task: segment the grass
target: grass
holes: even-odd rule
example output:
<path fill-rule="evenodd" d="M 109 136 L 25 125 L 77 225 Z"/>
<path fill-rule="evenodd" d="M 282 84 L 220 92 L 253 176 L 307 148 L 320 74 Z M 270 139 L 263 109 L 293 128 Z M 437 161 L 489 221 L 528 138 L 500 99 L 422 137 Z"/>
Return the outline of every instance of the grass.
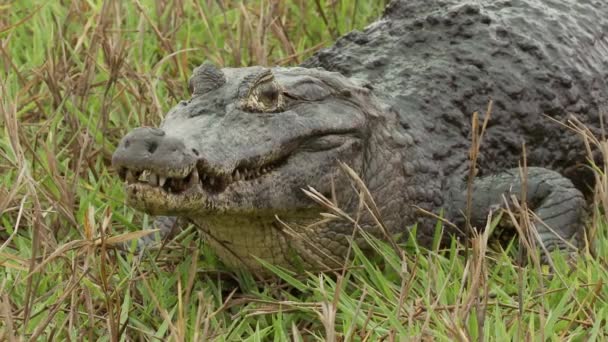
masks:
<path fill-rule="evenodd" d="M 589 224 L 593 246 L 570 268 L 557 256 L 553 272 L 531 265 L 519 268 L 513 261 L 514 245 L 502 252 L 487 248 L 487 235 L 473 237 L 470 258 L 463 257 L 457 244 L 448 249 L 424 251 L 411 244 L 400 248 L 369 238 L 379 255 L 372 258 L 353 248 L 354 260 L 343 273 L 296 275 L 270 266 L 281 279 L 261 281 L 250 274 L 223 269 L 192 228 L 182 233 L 161 252 L 121 255 L 109 244 L 131 236 L 151 222 L 149 217 L 124 206 L 123 188 L 109 168 L 110 156 L 121 136 L 136 126 L 157 124 L 167 110 L 179 100 L 188 97 L 187 80 L 191 69 L 207 59 L 225 66 L 296 64 L 349 30 L 362 27 L 380 14 L 383 2 L 348 0 L 235 1 L 231 0 L 36 1 L 28 0 L 0 3 L 0 269 L 0 340 L 276 340 L 480 340 L 607 340 L 608 311 L 608 237 L 603 211 L 608 208 L 605 166 L 598 168 L 597 209 Z"/>

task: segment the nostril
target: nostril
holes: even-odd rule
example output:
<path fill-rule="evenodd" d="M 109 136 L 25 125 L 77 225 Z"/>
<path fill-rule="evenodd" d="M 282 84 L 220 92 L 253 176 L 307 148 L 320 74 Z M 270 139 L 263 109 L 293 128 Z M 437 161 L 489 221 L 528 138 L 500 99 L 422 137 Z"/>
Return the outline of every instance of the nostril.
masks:
<path fill-rule="evenodd" d="M 129 139 L 127 139 L 126 141 L 125 139 L 124 146 L 126 148 L 128 148 L 129 147 L 131 143 Z"/>
<path fill-rule="evenodd" d="M 147 143 L 147 148 L 148 152 L 152 153 L 156 152 L 155 151 L 158 147 L 158 143 L 154 141 Z"/>
<path fill-rule="evenodd" d="M 192 151 L 195 155 L 195 156 L 199 156 L 199 153 L 197 149 L 193 148 Z"/>

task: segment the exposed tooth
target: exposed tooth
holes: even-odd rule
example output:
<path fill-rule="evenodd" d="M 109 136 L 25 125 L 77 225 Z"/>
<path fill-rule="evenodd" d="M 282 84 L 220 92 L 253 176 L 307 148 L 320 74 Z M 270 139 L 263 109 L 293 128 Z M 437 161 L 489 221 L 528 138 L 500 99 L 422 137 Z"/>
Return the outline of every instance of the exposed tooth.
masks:
<path fill-rule="evenodd" d="M 236 170 L 234 174 L 234 179 L 235 181 L 239 181 L 241 178 L 241 176 L 238 170 Z"/>
<path fill-rule="evenodd" d="M 152 173 L 150 174 L 149 183 L 153 186 L 157 186 L 158 182 L 158 175 L 154 173 Z"/>
<path fill-rule="evenodd" d="M 207 179 L 207 176 L 208 178 L 207 174 L 202 174 L 201 178 L 203 182 L 204 181 Z"/>
<path fill-rule="evenodd" d="M 126 171 L 126 176 L 125 178 L 128 183 L 132 183 L 136 181 L 135 175 L 134 175 L 133 171 L 129 170 Z"/>
<path fill-rule="evenodd" d="M 215 178 L 213 177 L 212 176 L 209 180 L 209 184 L 212 186 L 213 186 L 215 182 Z"/>
<path fill-rule="evenodd" d="M 192 185 L 196 185 L 199 181 L 199 175 L 197 169 L 194 169 L 191 176 L 190 183 Z"/>
<path fill-rule="evenodd" d="M 147 182 L 149 174 L 150 174 L 150 171 L 148 170 L 144 170 L 146 171 L 143 171 L 139 178 L 139 180 L 143 182 Z"/>
<path fill-rule="evenodd" d="M 158 183 L 160 187 L 163 187 L 165 184 L 167 180 L 167 177 L 163 176 L 159 176 Z"/>

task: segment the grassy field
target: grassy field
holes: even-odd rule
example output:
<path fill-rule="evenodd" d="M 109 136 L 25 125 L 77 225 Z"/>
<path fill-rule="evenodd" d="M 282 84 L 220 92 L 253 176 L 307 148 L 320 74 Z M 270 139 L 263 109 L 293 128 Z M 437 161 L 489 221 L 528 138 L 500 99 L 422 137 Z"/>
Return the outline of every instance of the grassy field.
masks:
<path fill-rule="evenodd" d="M 572 269 L 558 256 L 554 270 L 532 263 L 520 268 L 514 261 L 513 245 L 503 250 L 488 248 L 486 234 L 475 238 L 468 259 L 455 243 L 450 249 L 424 251 L 411 244 L 396 250 L 379 241 L 371 240 L 379 255 L 370 259 L 354 249 L 354 261 L 343 273 L 296 275 L 272 268 L 280 279 L 262 280 L 223 268 L 191 227 L 161 249 L 140 255 L 117 253 L 110 244 L 128 238 L 150 223 L 150 218 L 125 206 L 122 186 L 108 164 L 118 140 L 133 127 L 158 124 L 165 112 L 179 100 L 188 98 L 187 80 L 192 69 L 207 59 L 224 66 L 265 65 L 295 65 L 342 34 L 365 26 L 380 14 L 384 1 L 335 0 L 249 0 L 113 0 L 65 1 L 9 0 L 0 3 L 0 266 L 0 341 L 91 340 L 105 341 L 220 340 L 282 341 L 475 340 L 608 340 L 608 233 L 602 213 L 608 208 L 607 179 L 598 171 L 597 207 L 589 220 L 590 244 Z"/>

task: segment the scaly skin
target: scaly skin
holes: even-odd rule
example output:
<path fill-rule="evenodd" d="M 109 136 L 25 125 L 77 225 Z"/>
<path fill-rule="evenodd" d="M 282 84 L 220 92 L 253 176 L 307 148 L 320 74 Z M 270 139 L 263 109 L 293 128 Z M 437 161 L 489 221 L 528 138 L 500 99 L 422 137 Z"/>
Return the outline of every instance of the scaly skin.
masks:
<path fill-rule="evenodd" d="M 112 161 L 127 184 L 128 204 L 152 214 L 184 217 L 201 228 L 210 245 L 229 266 L 260 270 L 256 257 L 293 269 L 321 269 L 342 264 L 354 226 L 344 220 L 322 221 L 319 214 L 325 210 L 303 193 L 309 186 L 334 199 L 345 212 L 355 215 L 359 204 L 358 195 L 337 163 L 344 160 L 367 184 L 389 233 L 407 236 L 407 228 L 417 224 L 417 241 L 426 246 L 432 241 L 436 219 L 423 213 L 444 210 L 445 218 L 456 223 L 457 228 L 447 228 L 446 238 L 463 235 L 471 112 L 484 112 L 490 99 L 495 103 L 479 159 L 479 176 L 474 183 L 472 224 L 483 228 L 488 211 L 502 205 L 503 198 L 520 197 L 521 181 L 515 168 L 521 157 L 521 143 L 526 143 L 529 168 L 527 198 L 528 205 L 546 225 L 536 222 L 543 251 L 564 250 L 579 243 L 585 203 L 581 194 L 590 178 L 581 165 L 586 159 L 581 139 L 557 123 L 573 115 L 598 133 L 600 110 L 608 108 L 608 4 L 589 0 L 490 0 L 482 4 L 457 1 L 393 0 L 382 18 L 362 32 L 351 32 L 304 63 L 304 68 L 264 68 L 218 69 L 207 63 L 195 70 L 191 80 L 192 99 L 179 104 L 170 111 L 159 128 L 137 128 L 123 138 Z M 362 229 L 382 237 L 372 218 L 365 214 L 359 220 Z M 151 172 L 147 182 L 136 182 L 142 170 Z M 165 219 L 162 228 L 174 219 Z"/>

